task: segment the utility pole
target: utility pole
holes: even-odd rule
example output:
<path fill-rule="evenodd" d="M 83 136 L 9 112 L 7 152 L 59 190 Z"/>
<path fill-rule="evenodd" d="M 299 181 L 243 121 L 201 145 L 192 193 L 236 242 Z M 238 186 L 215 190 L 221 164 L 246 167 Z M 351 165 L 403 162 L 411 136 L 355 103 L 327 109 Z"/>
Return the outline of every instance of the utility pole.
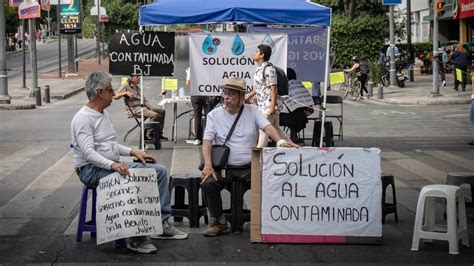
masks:
<path fill-rule="evenodd" d="M 22 72 L 22 87 L 23 89 L 27 89 L 26 82 L 26 44 L 25 40 L 26 24 L 26 20 L 24 19 L 22 19 L 22 32 L 21 30 L 22 37 L 21 35 L 22 41 L 22 45 L 23 43 L 22 50 L 22 59 L 23 63 Z"/>
<path fill-rule="evenodd" d="M 31 69 L 32 81 L 32 86 L 30 89 L 30 97 L 33 97 L 35 88 L 38 87 L 37 65 L 37 60 L 36 39 L 36 31 L 35 20 L 33 17 L 32 19 L 28 19 L 29 24 L 30 42 L 30 59 L 32 70 Z"/>
<path fill-rule="evenodd" d="M 7 67 L 6 60 L 7 60 L 6 55 L 6 51 L 5 22 L 5 15 L 4 5 L 3 0 L 0 4 L 0 103 L 5 104 L 11 104 L 11 98 L 8 93 Z"/>
<path fill-rule="evenodd" d="M 100 28 L 100 2 L 101 1 L 97 0 L 97 50 L 98 60 L 99 66 L 101 63 L 101 56 L 100 41 L 101 37 Z"/>
<path fill-rule="evenodd" d="M 430 97 L 438 97 L 442 95 L 439 92 L 438 76 L 439 72 L 439 67 L 437 58 L 438 56 L 438 20 L 438 16 L 437 1 L 436 0 L 432 2 L 434 3 L 433 10 L 433 49 L 432 54 L 433 52 L 432 61 L 432 68 L 433 72 L 432 74 L 433 80 L 432 85 L 433 85 Z"/>
<path fill-rule="evenodd" d="M 60 25 L 61 17 L 60 19 L 60 14 L 61 0 L 58 0 L 57 11 L 57 25 L 58 43 L 58 51 L 59 75 L 60 79 L 62 77 L 62 73 L 61 56 L 61 40 Z"/>
<path fill-rule="evenodd" d="M 407 0 L 406 2 L 407 6 L 407 48 L 409 57 L 408 58 L 411 64 L 415 63 L 414 62 L 414 52 L 412 46 L 412 42 L 411 23 L 411 0 Z M 409 69 L 409 77 L 411 82 L 415 81 L 414 80 L 413 65 L 411 65 Z"/>
<path fill-rule="evenodd" d="M 75 53 L 74 44 L 74 38 L 75 36 L 71 34 L 70 33 L 67 37 L 68 51 L 68 72 L 71 73 L 76 73 Z"/>
<path fill-rule="evenodd" d="M 397 83 L 396 77 L 395 58 L 395 47 L 394 34 L 395 36 L 394 29 L 394 5 L 390 5 L 389 7 L 390 15 L 390 56 L 390 68 L 389 73 L 390 71 L 390 85 L 394 87 Z"/>

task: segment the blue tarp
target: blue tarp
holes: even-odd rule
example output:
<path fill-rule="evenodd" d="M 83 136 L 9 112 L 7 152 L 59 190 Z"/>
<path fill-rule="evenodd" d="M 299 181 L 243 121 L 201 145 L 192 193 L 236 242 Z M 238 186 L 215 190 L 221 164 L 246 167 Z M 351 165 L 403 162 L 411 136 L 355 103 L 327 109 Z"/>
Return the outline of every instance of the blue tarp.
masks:
<path fill-rule="evenodd" d="M 139 22 L 140 26 L 155 25 L 178 24 L 207 24 L 231 22 L 239 22 L 255 24 L 277 24 L 307 26 L 330 26 L 331 20 L 331 9 L 324 6 L 312 3 L 306 0 L 159 0 L 156 2 L 141 6 L 139 14 L 140 15 Z"/>

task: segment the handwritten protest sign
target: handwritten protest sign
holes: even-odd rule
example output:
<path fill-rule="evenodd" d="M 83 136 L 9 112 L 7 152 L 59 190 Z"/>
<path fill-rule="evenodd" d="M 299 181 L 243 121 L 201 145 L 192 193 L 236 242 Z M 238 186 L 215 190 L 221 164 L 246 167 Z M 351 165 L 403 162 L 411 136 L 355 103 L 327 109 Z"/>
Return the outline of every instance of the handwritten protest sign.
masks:
<path fill-rule="evenodd" d="M 268 44 L 272 49 L 271 61 L 274 65 L 286 70 L 287 48 L 287 36 L 284 34 L 259 34 L 237 33 L 224 33 L 220 34 L 216 33 L 198 33 L 190 35 L 189 44 L 190 80 L 192 80 L 190 90 L 191 95 L 202 95 L 217 96 L 221 94 L 221 87 L 228 78 L 235 76 L 246 79 L 247 91 L 252 90 L 253 78 L 257 66 L 253 57 L 255 51 L 260 44 Z"/>
<path fill-rule="evenodd" d="M 292 112 L 297 109 L 303 107 L 309 107 L 314 104 L 312 97 L 308 90 L 306 89 L 302 83 L 296 80 L 290 80 L 288 84 L 289 84 L 289 91 L 288 95 L 281 96 L 284 106 L 281 111 L 283 113 L 287 113 Z"/>
<path fill-rule="evenodd" d="M 312 148 L 291 149 L 287 148 L 267 148 L 263 150 L 261 231 L 262 241 L 267 242 L 321 242 L 321 237 L 378 237 L 382 236 L 381 213 L 381 171 L 380 150 L 375 148 L 368 149 L 358 148 L 331 148 L 327 150 Z"/>
<path fill-rule="evenodd" d="M 115 75 L 133 75 L 154 76 L 172 76 L 174 71 L 174 62 L 175 32 L 145 32 L 143 33 L 122 33 L 114 34 L 110 37 L 109 46 L 109 71 Z"/>
<path fill-rule="evenodd" d="M 155 170 L 151 169 L 129 169 L 131 175 L 123 177 L 116 172 L 100 180 L 99 186 L 97 188 L 97 215 L 96 219 L 97 227 L 97 245 L 107 242 L 128 237 L 149 235 L 162 233 L 161 207 L 156 174 Z"/>

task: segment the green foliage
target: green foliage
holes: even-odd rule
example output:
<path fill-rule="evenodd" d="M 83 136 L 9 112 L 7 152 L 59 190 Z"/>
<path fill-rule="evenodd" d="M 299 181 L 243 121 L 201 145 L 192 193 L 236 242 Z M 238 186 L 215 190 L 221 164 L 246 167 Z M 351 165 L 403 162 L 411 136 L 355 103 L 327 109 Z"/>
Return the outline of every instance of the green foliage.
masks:
<path fill-rule="evenodd" d="M 109 21 L 106 25 L 104 32 L 104 40 L 108 43 L 109 36 L 113 33 L 117 31 L 132 30 L 138 30 L 138 17 L 139 13 L 137 4 L 129 3 L 125 3 L 121 0 L 112 0 L 108 1 L 107 10 Z"/>
<path fill-rule="evenodd" d="M 13 8 L 8 6 L 8 1 L 4 1 L 3 4 L 4 4 L 5 20 L 5 31 L 7 34 L 9 33 L 13 34 L 17 32 L 17 29 L 20 23 L 19 19 L 18 18 L 18 13 L 17 8 Z"/>
<path fill-rule="evenodd" d="M 336 55 L 334 66 L 350 65 L 351 61 L 351 57 L 355 55 L 359 57 L 362 61 L 373 61 L 377 59 L 384 44 L 384 37 L 387 30 L 386 26 L 388 22 L 385 16 L 373 16 L 365 15 L 357 17 L 354 19 L 344 16 L 334 16 L 331 37 L 331 46 Z"/>
<path fill-rule="evenodd" d="M 382 86 L 382 69 L 380 65 L 377 62 L 373 61 L 369 61 L 368 64 L 369 66 L 371 79 L 375 86 L 380 85 Z"/>

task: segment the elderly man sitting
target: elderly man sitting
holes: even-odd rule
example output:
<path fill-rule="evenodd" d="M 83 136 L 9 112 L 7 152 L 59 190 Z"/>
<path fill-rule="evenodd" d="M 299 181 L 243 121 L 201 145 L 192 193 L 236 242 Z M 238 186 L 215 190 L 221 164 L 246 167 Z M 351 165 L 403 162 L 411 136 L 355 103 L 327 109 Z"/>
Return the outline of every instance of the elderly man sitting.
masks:
<path fill-rule="evenodd" d="M 282 147 L 298 147 L 297 145 L 282 138 L 276 128 L 269 122 L 258 108 L 254 105 L 244 104 L 246 89 L 246 85 L 245 80 L 235 77 L 231 77 L 223 87 L 223 107 L 219 107 L 215 109 L 208 114 L 206 126 L 203 138 L 203 145 L 202 150 L 204 162 L 204 166 L 201 179 L 202 185 L 203 197 L 210 214 L 214 218 L 214 222 L 211 227 L 204 231 L 204 236 L 215 236 L 220 234 L 229 232 L 229 228 L 223 214 L 222 201 L 220 191 L 227 185 L 236 180 L 250 181 L 250 176 L 251 149 L 257 145 L 259 129 L 263 129 L 273 140 L 277 141 L 277 146 Z M 220 171 L 215 171 L 213 166 L 211 157 L 212 151 L 212 144 L 223 144 L 235 120 L 236 120 L 240 111 L 241 113 L 233 132 L 226 144 L 230 149 L 225 179 L 222 177 Z"/>
<path fill-rule="evenodd" d="M 105 108 L 110 106 L 115 94 L 112 85 L 112 76 L 105 72 L 95 72 L 90 75 L 85 86 L 87 96 L 90 101 L 78 111 L 71 122 L 71 135 L 74 154 L 73 158 L 75 169 L 82 183 L 90 187 L 97 187 L 100 179 L 116 172 L 122 175 L 130 175 L 128 168 L 151 168 L 156 171 L 161 207 L 161 212 L 163 224 L 163 234 L 150 236 L 155 239 L 186 239 L 188 234 L 180 231 L 167 221 L 171 216 L 170 194 L 166 168 L 156 162 L 155 158 L 139 150 L 129 148 L 119 144 L 109 115 Z M 157 249 L 152 244 L 148 242 L 147 237 L 133 237 L 128 240 L 127 248 L 140 253 L 153 253 Z M 120 162 L 120 156 L 135 156 L 141 163 L 128 163 Z"/>

